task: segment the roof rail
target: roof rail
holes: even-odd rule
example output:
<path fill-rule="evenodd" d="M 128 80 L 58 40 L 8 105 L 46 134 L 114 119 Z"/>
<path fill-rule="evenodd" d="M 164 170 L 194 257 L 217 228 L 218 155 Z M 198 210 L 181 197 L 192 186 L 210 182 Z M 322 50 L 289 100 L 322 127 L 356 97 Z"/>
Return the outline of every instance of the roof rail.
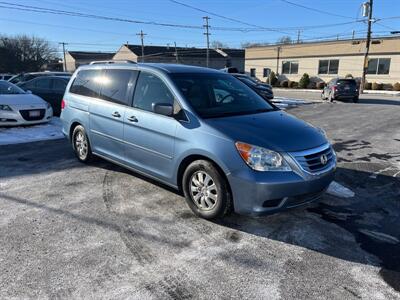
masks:
<path fill-rule="evenodd" d="M 126 63 L 137 64 L 137 63 L 131 60 L 107 60 L 105 61 L 94 61 L 90 62 L 90 65 L 101 64 L 109 64 L 122 63 Z"/>

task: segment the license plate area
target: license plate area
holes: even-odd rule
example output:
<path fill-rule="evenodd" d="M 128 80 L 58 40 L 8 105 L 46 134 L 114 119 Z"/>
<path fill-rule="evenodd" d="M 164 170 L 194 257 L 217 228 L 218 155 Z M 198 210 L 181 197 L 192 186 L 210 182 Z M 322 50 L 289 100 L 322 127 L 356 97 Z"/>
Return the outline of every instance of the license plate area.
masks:
<path fill-rule="evenodd" d="M 40 111 L 38 110 L 31 110 L 30 112 L 29 110 L 29 114 L 28 112 L 29 117 L 39 117 L 40 115 Z"/>

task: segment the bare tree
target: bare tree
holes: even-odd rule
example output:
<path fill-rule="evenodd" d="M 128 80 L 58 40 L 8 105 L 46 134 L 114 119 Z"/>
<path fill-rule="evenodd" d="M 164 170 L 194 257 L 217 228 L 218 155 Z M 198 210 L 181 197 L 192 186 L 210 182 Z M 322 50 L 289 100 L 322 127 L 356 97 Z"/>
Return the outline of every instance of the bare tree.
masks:
<path fill-rule="evenodd" d="M 51 46 L 49 42 L 41 38 L 33 37 L 35 36 L 29 37 L 25 35 L 18 36 L 0 36 L 0 72 L 6 72 L 17 73 L 21 72 L 38 71 L 44 66 L 57 58 L 57 53 L 56 48 Z"/>
<path fill-rule="evenodd" d="M 217 40 L 213 40 L 215 41 L 212 41 L 210 45 L 212 49 L 213 48 L 215 49 L 222 48 L 229 48 L 227 44 Z"/>
<path fill-rule="evenodd" d="M 277 43 L 280 44 L 289 44 L 293 43 L 293 41 L 291 37 L 289 36 L 282 36 L 282 37 L 278 39 Z"/>
<path fill-rule="evenodd" d="M 246 48 L 259 47 L 271 45 L 270 44 L 269 42 L 245 42 L 241 44 L 242 48 Z"/>

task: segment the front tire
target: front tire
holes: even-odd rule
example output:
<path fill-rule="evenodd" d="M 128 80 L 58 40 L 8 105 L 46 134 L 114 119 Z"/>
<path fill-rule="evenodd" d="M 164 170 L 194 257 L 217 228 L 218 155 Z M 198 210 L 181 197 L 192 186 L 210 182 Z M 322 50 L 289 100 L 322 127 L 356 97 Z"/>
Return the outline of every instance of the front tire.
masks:
<path fill-rule="evenodd" d="M 83 126 L 79 125 L 74 128 L 74 130 L 72 136 L 72 145 L 76 156 L 77 156 L 78 160 L 85 163 L 90 162 L 93 158 L 93 156 L 90 145 L 86 132 Z"/>
<path fill-rule="evenodd" d="M 213 163 L 205 160 L 198 160 L 191 163 L 185 170 L 182 181 L 182 186 L 186 201 L 191 210 L 198 216 L 207 219 L 214 219 L 225 216 L 231 211 L 232 203 L 232 198 L 228 184 L 224 176 L 219 171 Z"/>

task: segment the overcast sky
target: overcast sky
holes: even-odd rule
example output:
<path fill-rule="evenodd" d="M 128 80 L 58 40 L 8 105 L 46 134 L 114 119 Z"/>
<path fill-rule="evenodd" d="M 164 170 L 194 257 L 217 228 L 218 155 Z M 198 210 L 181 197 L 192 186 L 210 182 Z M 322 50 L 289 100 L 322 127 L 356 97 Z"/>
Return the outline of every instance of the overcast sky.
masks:
<path fill-rule="evenodd" d="M 278 38 L 284 35 L 290 35 L 293 39 L 297 39 L 297 29 L 301 28 L 301 39 L 306 40 L 321 37 L 335 36 L 339 34 L 341 38 L 350 37 L 353 29 L 360 36 L 365 36 L 366 24 L 354 21 L 361 18 L 361 0 L 290 0 L 291 4 L 283 0 L 177 0 L 182 3 L 219 15 L 210 15 L 210 40 L 220 40 L 232 47 L 239 47 L 244 42 L 276 42 Z M 68 43 L 67 48 L 71 50 L 102 51 L 115 51 L 123 43 L 139 44 L 140 40 L 135 34 L 142 30 L 146 33 L 145 44 L 162 45 L 177 43 L 178 46 L 188 46 L 205 47 L 204 29 L 168 27 L 103 20 L 8 9 L 0 6 L 0 25 L 2 34 L 28 34 L 45 38 L 55 43 L 63 41 Z M 202 26 L 205 13 L 167 0 L 70 0 L 66 1 L 50 0 L 10 0 L 0 2 L 1 6 L 9 6 L 7 3 L 68 11 L 142 21 L 152 21 L 162 23 Z M 391 31 L 400 29 L 400 0 L 375 0 L 374 15 L 378 19 L 392 17 L 398 17 L 377 22 L 373 29 L 376 34 L 387 34 Z M 216 27 L 261 29 L 265 31 L 252 31 L 248 32 L 217 30 Z M 316 25 L 329 25 L 338 23 L 348 23 L 334 26 L 322 27 Z M 234 19 L 240 22 L 225 19 L 220 16 Z M 272 29 L 277 31 L 266 31 Z"/>

